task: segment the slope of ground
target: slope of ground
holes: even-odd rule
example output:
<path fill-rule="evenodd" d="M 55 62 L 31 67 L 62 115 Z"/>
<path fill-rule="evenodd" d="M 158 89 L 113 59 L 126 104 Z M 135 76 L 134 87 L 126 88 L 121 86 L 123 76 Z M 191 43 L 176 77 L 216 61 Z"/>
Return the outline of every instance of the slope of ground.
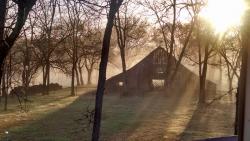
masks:
<path fill-rule="evenodd" d="M 223 103 L 217 102 L 203 109 L 196 107 L 196 98 L 197 96 L 189 86 L 188 86 L 177 93 L 151 92 L 143 96 L 122 97 L 115 95 L 106 95 L 104 99 L 103 116 L 101 134 L 101 139 L 107 141 L 173 141 L 178 140 L 189 141 L 197 139 L 212 137 L 216 137 L 233 134 L 234 107 L 232 102 Z M 69 90 L 67 89 L 55 92 L 48 96 L 35 96 L 30 98 L 34 101 L 30 106 L 30 111 L 27 113 L 20 112 L 14 103 L 10 105 L 10 110 L 7 112 L 0 111 L 0 127 L 1 137 L 5 136 L 3 131 L 9 131 L 8 137 L 16 141 L 86 141 L 90 140 L 91 131 L 83 115 L 86 111 L 87 107 L 93 108 L 95 95 L 90 94 L 90 89 L 82 89 L 77 91 L 82 94 L 76 97 L 69 97 Z"/>

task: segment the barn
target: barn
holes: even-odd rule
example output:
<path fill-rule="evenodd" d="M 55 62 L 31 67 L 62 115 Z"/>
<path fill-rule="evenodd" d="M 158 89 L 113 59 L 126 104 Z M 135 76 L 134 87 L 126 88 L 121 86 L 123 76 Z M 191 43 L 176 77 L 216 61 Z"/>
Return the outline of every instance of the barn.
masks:
<path fill-rule="evenodd" d="M 158 47 L 141 60 L 141 61 L 129 69 L 128 69 L 126 73 L 127 81 L 127 91 L 140 92 L 150 91 L 154 90 L 158 90 L 165 87 L 165 82 L 167 76 L 166 73 L 168 53 L 167 52 L 164 48 L 160 47 Z M 179 85 L 177 86 L 185 85 L 187 81 L 188 82 L 197 82 L 198 84 L 198 76 L 187 68 L 181 64 L 177 73 L 175 81 L 169 83 L 173 83 L 173 85 Z M 119 74 L 112 77 L 106 81 L 105 91 L 108 92 L 118 92 L 122 90 L 124 85 L 124 78 L 125 76 L 123 72 Z M 216 90 L 216 86 L 213 82 L 206 80 L 207 85 L 207 89 L 214 90 Z M 177 63 L 176 59 L 172 56 L 172 63 Z"/>

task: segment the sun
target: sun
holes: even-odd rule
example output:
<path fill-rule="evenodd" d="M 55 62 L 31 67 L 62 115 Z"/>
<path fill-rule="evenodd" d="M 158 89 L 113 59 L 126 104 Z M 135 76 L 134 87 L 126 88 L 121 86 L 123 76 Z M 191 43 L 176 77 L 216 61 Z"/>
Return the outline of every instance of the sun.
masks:
<path fill-rule="evenodd" d="M 245 0 L 208 0 L 207 4 L 203 10 L 201 12 L 201 16 L 210 22 L 217 33 L 222 33 L 226 31 L 228 29 L 233 26 L 239 26 L 241 23 L 241 19 L 246 9 L 246 5 L 244 1 Z"/>

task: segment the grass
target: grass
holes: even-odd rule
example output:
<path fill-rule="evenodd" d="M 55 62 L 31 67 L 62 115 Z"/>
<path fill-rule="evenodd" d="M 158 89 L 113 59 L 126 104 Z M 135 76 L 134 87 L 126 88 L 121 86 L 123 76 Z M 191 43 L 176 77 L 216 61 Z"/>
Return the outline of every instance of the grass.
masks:
<path fill-rule="evenodd" d="M 227 135 L 233 134 L 233 122 L 234 114 L 233 103 L 218 103 L 200 111 L 196 106 L 196 97 L 194 93 L 187 88 L 184 93 L 172 94 L 162 94 L 159 92 L 152 92 L 142 96 L 121 97 L 117 95 L 105 95 L 104 100 L 101 133 L 101 140 L 111 141 L 136 140 L 166 140 L 172 141 L 180 139 L 185 140 L 189 140 Z M 69 89 L 64 89 L 59 91 L 53 92 L 48 96 L 35 95 L 29 98 L 33 101 L 30 105 L 30 111 L 26 113 L 22 112 L 16 107 L 17 103 L 15 99 L 10 100 L 9 110 L 7 112 L 1 111 L 0 116 L 1 123 L 0 126 L 1 137 L 5 136 L 3 134 L 5 130 L 9 131 L 9 137 L 14 141 L 86 141 L 90 140 L 91 128 L 84 128 L 88 125 L 86 120 L 79 121 L 83 116 L 86 111 L 87 107 L 94 108 L 94 95 L 89 93 L 94 89 L 82 88 L 78 88 L 78 96 L 74 97 L 67 96 L 70 94 Z M 215 114 L 210 115 L 211 112 Z"/>

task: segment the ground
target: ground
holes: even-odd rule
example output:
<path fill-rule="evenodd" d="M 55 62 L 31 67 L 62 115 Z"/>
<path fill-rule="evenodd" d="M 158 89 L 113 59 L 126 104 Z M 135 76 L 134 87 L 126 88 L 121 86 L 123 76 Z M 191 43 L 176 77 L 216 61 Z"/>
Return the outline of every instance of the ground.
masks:
<path fill-rule="evenodd" d="M 131 96 L 123 97 L 115 94 L 105 95 L 104 100 L 101 134 L 101 141 L 162 141 L 188 141 L 205 138 L 225 136 L 233 134 L 234 118 L 234 102 L 226 98 L 222 99 L 202 108 L 197 107 L 197 95 L 188 86 L 178 93 L 164 92 L 154 91 L 138 96 Z M 15 141 L 90 141 L 91 130 L 84 116 L 88 108 L 93 109 L 95 96 L 93 94 L 94 89 L 86 88 L 77 88 L 78 96 L 74 97 L 69 96 L 69 89 L 65 89 L 53 92 L 46 96 L 37 95 L 29 98 L 33 101 L 29 106 L 29 112 L 23 112 L 18 110 L 17 103 L 15 98 L 10 99 L 9 111 L 5 112 L 0 110 L 0 138 L 6 137 L 4 131 L 9 131 L 8 137 Z"/>

